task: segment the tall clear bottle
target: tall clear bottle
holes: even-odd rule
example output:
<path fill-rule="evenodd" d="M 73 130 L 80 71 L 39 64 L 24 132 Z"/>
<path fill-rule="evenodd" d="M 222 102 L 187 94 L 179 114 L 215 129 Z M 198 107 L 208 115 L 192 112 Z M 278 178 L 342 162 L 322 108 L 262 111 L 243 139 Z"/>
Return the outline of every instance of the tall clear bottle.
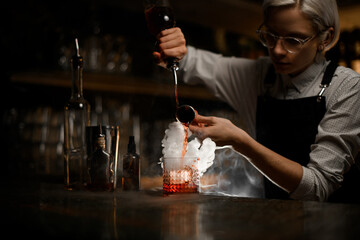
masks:
<path fill-rule="evenodd" d="M 86 127 L 90 125 L 90 106 L 87 100 L 83 96 L 83 59 L 80 55 L 79 50 L 78 40 L 75 38 L 76 53 L 71 60 L 72 80 L 71 97 L 64 107 L 65 117 L 65 124 L 64 132 L 65 130 L 64 153 L 64 178 L 65 188 L 69 190 L 78 189 L 82 189 L 86 182 L 87 170 L 86 138 L 85 140 L 86 132 Z"/>

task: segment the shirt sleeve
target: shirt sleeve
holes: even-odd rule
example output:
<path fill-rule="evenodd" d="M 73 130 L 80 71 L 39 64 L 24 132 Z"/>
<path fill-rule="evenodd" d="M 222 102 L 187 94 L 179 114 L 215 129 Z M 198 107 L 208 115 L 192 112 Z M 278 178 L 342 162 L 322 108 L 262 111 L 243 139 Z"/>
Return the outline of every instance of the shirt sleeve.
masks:
<path fill-rule="evenodd" d="M 188 51 L 186 57 L 180 63 L 180 77 L 186 84 L 204 84 L 211 92 L 215 96 L 223 101 L 227 102 L 239 115 L 246 128 L 245 130 L 253 137 L 255 137 L 256 106 L 260 79 L 263 79 L 265 72 L 264 65 L 269 65 L 266 59 L 254 60 L 243 58 L 227 57 L 207 51 L 188 46 Z"/>
<path fill-rule="evenodd" d="M 327 111 L 318 128 L 318 132 L 315 142 L 311 147 L 310 160 L 309 164 L 303 168 L 303 175 L 300 183 L 297 189 L 291 194 L 291 198 L 297 199 L 310 200 L 326 201 L 329 196 L 340 187 L 343 180 L 344 173 L 348 171 L 355 162 L 356 157 L 360 148 L 360 113 L 359 109 L 360 103 L 360 76 L 354 73 L 350 73 L 344 67 L 337 71 L 337 76 L 334 77 L 333 81 L 340 81 L 335 90 L 331 90 L 331 94 L 328 99 L 327 106 Z"/>

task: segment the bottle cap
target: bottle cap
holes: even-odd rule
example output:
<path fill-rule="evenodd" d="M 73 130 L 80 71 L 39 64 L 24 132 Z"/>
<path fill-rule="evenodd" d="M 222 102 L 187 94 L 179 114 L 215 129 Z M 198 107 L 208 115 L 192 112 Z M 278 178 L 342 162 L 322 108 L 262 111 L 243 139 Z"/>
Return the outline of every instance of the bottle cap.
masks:
<path fill-rule="evenodd" d="M 97 146 L 102 148 L 105 149 L 105 136 L 102 132 L 102 126 L 100 123 L 99 128 L 99 134 L 97 135 L 96 142 Z"/>

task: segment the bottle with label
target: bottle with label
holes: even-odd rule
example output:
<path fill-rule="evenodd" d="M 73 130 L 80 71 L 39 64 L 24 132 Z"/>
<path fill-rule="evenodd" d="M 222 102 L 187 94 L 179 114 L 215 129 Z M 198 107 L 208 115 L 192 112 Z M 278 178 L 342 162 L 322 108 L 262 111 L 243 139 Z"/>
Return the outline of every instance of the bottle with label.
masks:
<path fill-rule="evenodd" d="M 134 136 L 130 136 L 129 139 L 128 147 L 128 151 L 126 155 L 124 156 L 123 161 L 123 170 L 122 185 L 122 189 L 125 190 L 139 190 L 140 188 L 140 157 L 136 152 L 136 146 L 134 138 Z"/>
<path fill-rule="evenodd" d="M 65 114 L 64 123 L 64 178 L 65 188 L 69 190 L 78 189 L 82 189 L 86 181 L 87 170 L 86 161 L 87 158 L 86 153 L 86 141 L 85 136 L 86 126 L 90 126 L 90 106 L 87 100 L 83 96 L 83 59 L 80 55 L 78 42 L 75 38 L 76 50 L 76 54 L 71 58 L 72 80 L 71 97 L 65 105 L 64 110 Z"/>
<path fill-rule="evenodd" d="M 102 132 L 102 129 L 100 125 L 100 132 L 97 136 L 95 144 L 95 149 L 89 158 L 89 168 L 90 182 L 87 188 L 91 190 L 106 191 L 113 191 L 114 189 L 113 178 L 114 174 L 113 165 L 113 156 L 105 150 L 105 136 Z"/>

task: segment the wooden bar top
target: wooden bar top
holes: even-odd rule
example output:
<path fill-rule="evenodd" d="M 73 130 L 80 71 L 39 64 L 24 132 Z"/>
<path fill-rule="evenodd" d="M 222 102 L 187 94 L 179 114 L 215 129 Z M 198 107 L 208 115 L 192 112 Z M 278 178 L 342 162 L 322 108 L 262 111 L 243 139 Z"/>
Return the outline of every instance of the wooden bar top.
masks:
<path fill-rule="evenodd" d="M 6 213 L 1 218 L 6 221 L 2 226 L 2 235 L 5 236 L 9 233 L 12 238 L 27 237 L 80 239 L 248 239 L 325 239 L 359 239 L 360 233 L 360 205 L 339 204 L 304 201 L 256 199 L 198 194 L 186 194 L 163 196 L 160 188 L 133 192 L 126 192 L 118 190 L 114 192 L 65 191 L 61 184 L 42 182 L 32 183 L 31 182 L 10 186 L 0 198 L 1 211 Z"/>

